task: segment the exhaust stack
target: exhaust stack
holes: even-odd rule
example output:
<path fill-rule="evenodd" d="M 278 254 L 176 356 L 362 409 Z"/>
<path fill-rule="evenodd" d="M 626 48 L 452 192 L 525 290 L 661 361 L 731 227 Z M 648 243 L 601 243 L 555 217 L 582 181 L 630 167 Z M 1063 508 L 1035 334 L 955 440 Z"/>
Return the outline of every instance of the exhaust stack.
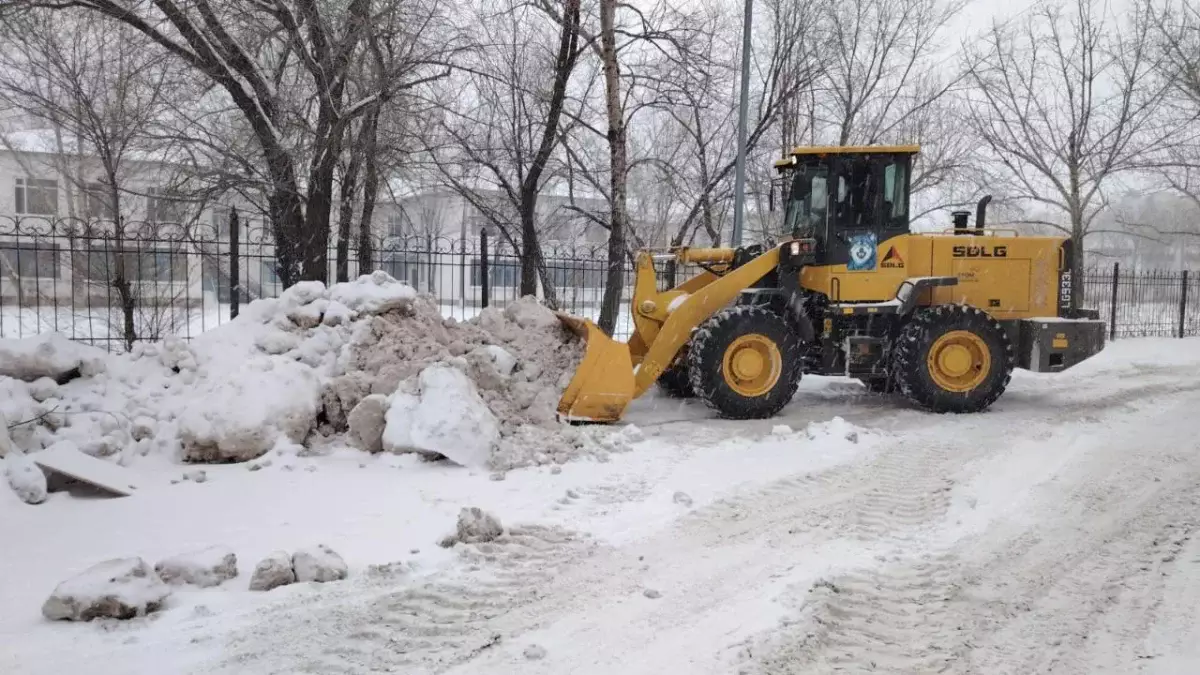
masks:
<path fill-rule="evenodd" d="M 986 213 L 987 207 L 992 199 L 992 195 L 986 195 L 979 200 L 976 211 L 975 226 L 976 231 L 982 234 L 985 228 L 986 220 Z"/>

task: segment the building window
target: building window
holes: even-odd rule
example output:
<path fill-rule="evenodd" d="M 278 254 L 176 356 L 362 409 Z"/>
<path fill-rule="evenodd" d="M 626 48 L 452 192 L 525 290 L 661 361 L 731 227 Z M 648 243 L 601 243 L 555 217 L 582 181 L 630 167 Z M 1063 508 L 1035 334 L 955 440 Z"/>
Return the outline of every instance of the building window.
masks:
<path fill-rule="evenodd" d="M 489 260 L 488 273 L 490 288 L 515 288 L 519 286 L 521 271 L 519 261 L 510 259 L 508 260 Z M 482 285 L 481 265 L 479 260 L 475 258 L 472 262 L 471 273 L 471 285 L 477 287 Z"/>
<path fill-rule="evenodd" d="M 158 224 L 181 224 L 186 222 L 188 213 L 188 203 L 176 194 L 164 189 L 151 189 L 147 202 L 147 215 L 150 222 Z"/>
<path fill-rule="evenodd" d="M 403 213 L 398 211 L 388 212 L 387 219 L 387 225 L 389 236 L 398 237 L 405 236 L 406 230 L 406 220 Z"/>
<path fill-rule="evenodd" d="M 57 181 L 50 179 L 15 178 L 15 204 L 17 213 L 25 215 L 57 215 L 58 195 Z"/>
<path fill-rule="evenodd" d="M 85 214 L 88 219 L 101 220 L 114 220 L 115 214 L 109 188 L 101 183 L 90 183 L 84 186 L 83 194 Z"/>
<path fill-rule="evenodd" d="M 603 262 L 592 267 L 580 266 L 556 266 L 552 263 L 549 267 L 548 274 L 555 287 L 562 289 L 581 288 L 596 289 L 603 288 L 607 269 L 603 269 Z"/>
<path fill-rule="evenodd" d="M 381 268 L 394 278 L 407 283 L 415 288 L 421 288 L 421 281 L 429 279 L 431 264 L 425 257 L 418 253 L 398 252 L 389 252 L 382 255 Z"/>
<path fill-rule="evenodd" d="M 219 237 L 228 237 L 230 233 L 230 222 L 231 208 L 227 206 L 216 205 L 211 208 L 210 215 L 210 222 L 214 232 Z"/>
<path fill-rule="evenodd" d="M 186 252 L 181 250 L 159 249 L 132 250 L 119 253 L 99 246 L 74 253 L 75 260 L 74 269 L 90 281 L 106 283 L 118 277 L 118 260 L 124 261 L 123 275 L 126 280 L 139 282 L 186 282 L 188 271 L 188 257 Z"/>
<path fill-rule="evenodd" d="M 275 261 L 262 260 L 261 262 L 260 275 L 260 283 L 265 284 L 278 285 L 280 281 Z"/>
<path fill-rule="evenodd" d="M 58 246 L 52 244 L 0 242 L 0 275 L 7 276 L 14 273 L 21 278 L 41 278 L 58 279 L 60 274 Z"/>

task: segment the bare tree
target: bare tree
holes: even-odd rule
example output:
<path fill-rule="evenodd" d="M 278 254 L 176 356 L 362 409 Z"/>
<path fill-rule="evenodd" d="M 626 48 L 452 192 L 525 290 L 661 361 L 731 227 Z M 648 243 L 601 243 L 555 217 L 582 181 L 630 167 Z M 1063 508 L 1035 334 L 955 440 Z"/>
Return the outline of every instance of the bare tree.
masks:
<path fill-rule="evenodd" d="M 535 294 L 540 276 L 545 299 L 550 306 L 556 306 L 554 286 L 548 276 L 539 239 L 537 200 L 552 175 L 547 170 L 560 141 L 559 130 L 570 80 L 580 56 L 581 0 L 565 0 L 558 10 L 564 21 L 552 25 L 537 11 L 514 0 L 501 0 L 497 11 L 490 5 L 479 8 L 480 40 L 472 57 L 465 58 L 463 78 L 454 80 L 454 100 L 447 105 L 441 130 L 446 142 L 441 146 L 429 147 L 438 178 L 486 218 L 521 255 L 520 294 Z M 549 34 L 554 34 L 553 47 L 549 54 L 545 48 Z"/>
<path fill-rule="evenodd" d="M 624 266 L 633 246 L 641 246 L 645 240 L 628 217 L 613 216 L 629 208 L 622 204 L 630 176 L 635 173 L 660 180 L 677 202 L 668 212 L 675 223 L 665 237 L 672 246 L 691 240 L 701 226 L 714 244 L 719 242 L 736 157 L 730 129 L 737 107 L 731 94 L 740 57 L 723 36 L 736 31 L 734 16 L 715 4 L 684 14 L 660 5 L 629 12 L 626 27 L 616 22 L 612 32 L 621 38 L 615 51 L 620 57 L 619 99 L 614 102 L 608 74 L 615 66 L 599 35 L 587 34 L 604 73 L 602 117 L 607 124 L 597 124 L 583 114 L 571 121 L 566 149 L 572 194 L 601 195 L 609 206 L 607 215 L 575 205 L 593 223 L 610 231 L 608 276 L 601 316 L 601 328 L 614 321 L 622 288 Z M 756 37 L 752 89 L 752 122 L 747 145 L 752 153 L 789 100 L 812 82 L 818 32 L 812 28 L 812 3 L 770 0 Z M 596 160 L 591 141 L 603 137 L 609 149 L 607 166 Z M 627 137 L 631 130 L 637 136 L 637 154 L 629 157 Z M 584 101 L 591 99 L 591 90 L 579 94 Z M 614 235 L 613 224 L 621 225 Z"/>
<path fill-rule="evenodd" d="M 1193 0 L 1145 0 L 1142 18 L 1149 26 L 1159 60 L 1160 71 L 1171 85 L 1160 113 L 1176 132 L 1175 143 L 1164 149 L 1148 166 L 1169 188 L 1190 200 L 1196 208 L 1200 208 L 1200 5 Z M 1200 237 L 1200 223 L 1188 229 Z"/>
<path fill-rule="evenodd" d="M 105 263 L 97 268 L 90 249 L 71 263 L 80 279 L 91 279 L 99 275 L 117 294 L 122 317 L 120 333 L 128 348 L 139 338 L 136 316 L 140 300 L 135 275 L 143 266 L 137 250 L 126 250 L 131 194 L 137 194 L 131 182 L 141 165 L 137 158 L 151 149 L 147 139 L 180 75 L 163 54 L 150 49 L 140 34 L 128 29 L 113 31 L 93 24 L 77 13 L 30 11 L 9 17 L 0 38 L 0 98 L 54 129 L 60 150 L 65 149 L 64 136 L 75 140 L 77 165 L 60 173 L 81 197 L 77 205 L 68 197 L 69 207 L 91 217 L 112 222 L 111 251 L 100 251 Z"/>
<path fill-rule="evenodd" d="M 818 119 L 833 129 L 837 145 L 872 144 L 891 139 L 905 120 L 940 98 L 961 79 L 961 74 L 941 75 L 946 66 L 940 59 L 938 37 L 965 5 L 965 0 L 859 0 L 849 3 L 827 3 L 824 12 L 832 42 L 830 56 L 825 60 L 815 106 Z"/>
<path fill-rule="evenodd" d="M 1043 3 L 1014 29 L 998 25 L 991 29 L 969 70 L 974 89 L 968 105 L 968 121 L 987 149 L 1009 197 L 1061 214 L 1061 218 L 1031 218 L 1025 220 L 1069 234 L 1074 244 L 1072 277 L 1078 280 L 1084 268 L 1084 242 L 1106 201 L 1105 189 L 1118 174 L 1135 169 L 1150 150 L 1166 145 L 1165 131 L 1155 125 L 1154 114 L 1166 90 L 1156 74 L 1146 22 L 1134 20 L 1117 25 L 1116 20 L 1097 11 L 1088 0 L 1079 0 L 1068 6 Z M 1078 307 L 1082 295 L 1076 283 L 1072 305 Z"/>
<path fill-rule="evenodd" d="M 409 61 L 404 64 L 410 76 L 382 77 L 371 88 L 349 97 L 348 84 L 355 51 L 360 48 L 377 13 L 374 0 L 352 0 L 344 5 L 328 5 L 309 0 L 275 0 L 214 3 L 209 0 L 19 0 L 9 5 L 81 10 L 133 28 L 178 59 L 226 95 L 252 133 L 265 166 L 267 202 L 279 263 L 279 275 L 285 287 L 300 279 L 326 280 L 334 174 L 348 124 L 397 92 L 445 75 L 441 58 L 420 58 L 429 68 L 414 72 Z M 307 132 L 306 142 L 298 145 L 287 133 L 299 126 Z M 287 76 L 298 86 L 282 86 Z M 309 106 L 297 110 L 300 99 Z"/>

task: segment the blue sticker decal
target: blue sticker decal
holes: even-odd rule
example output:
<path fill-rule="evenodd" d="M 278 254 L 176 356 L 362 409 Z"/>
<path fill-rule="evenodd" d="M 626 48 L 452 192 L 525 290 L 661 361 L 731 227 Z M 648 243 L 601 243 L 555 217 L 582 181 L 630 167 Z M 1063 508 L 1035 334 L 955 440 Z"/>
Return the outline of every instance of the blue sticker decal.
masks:
<path fill-rule="evenodd" d="M 854 271 L 875 270 L 877 265 L 877 235 L 873 233 L 853 235 L 849 242 L 849 254 L 848 271 Z"/>

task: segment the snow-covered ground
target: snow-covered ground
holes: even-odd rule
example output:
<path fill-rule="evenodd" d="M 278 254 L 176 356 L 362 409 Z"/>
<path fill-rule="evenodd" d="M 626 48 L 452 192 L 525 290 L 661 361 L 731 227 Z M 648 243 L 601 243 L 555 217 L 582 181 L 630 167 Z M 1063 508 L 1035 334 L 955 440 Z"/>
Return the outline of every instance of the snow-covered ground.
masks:
<path fill-rule="evenodd" d="M 227 673 L 679 674 L 874 672 L 897 673 L 1200 673 L 1200 544 L 1192 540 L 1200 510 L 1200 339 L 1118 340 L 1092 360 L 1062 375 L 1017 374 L 1007 394 L 986 414 L 932 416 L 838 378 L 806 378 L 796 399 L 774 421 L 717 421 L 702 405 L 650 396 L 634 403 L 624 424 L 638 427 L 630 450 L 508 471 L 502 478 L 483 470 L 345 448 L 250 470 L 246 463 L 205 466 L 205 481 L 178 480 L 192 469 L 151 454 L 131 464 L 141 488 L 123 499 L 57 492 L 33 507 L 0 488 L 0 673 Z M 214 545 L 236 553 L 239 576 L 212 588 L 177 587 L 156 614 L 123 622 L 53 623 L 42 618 L 41 605 L 58 583 L 101 561 L 138 555 L 150 564 Z M 294 584 L 263 593 L 247 590 L 255 564 L 269 554 L 325 544 L 343 557 L 350 573 L 345 581 Z M 508 532 L 495 542 L 439 547 L 464 507 L 479 507 L 498 516 Z"/>

